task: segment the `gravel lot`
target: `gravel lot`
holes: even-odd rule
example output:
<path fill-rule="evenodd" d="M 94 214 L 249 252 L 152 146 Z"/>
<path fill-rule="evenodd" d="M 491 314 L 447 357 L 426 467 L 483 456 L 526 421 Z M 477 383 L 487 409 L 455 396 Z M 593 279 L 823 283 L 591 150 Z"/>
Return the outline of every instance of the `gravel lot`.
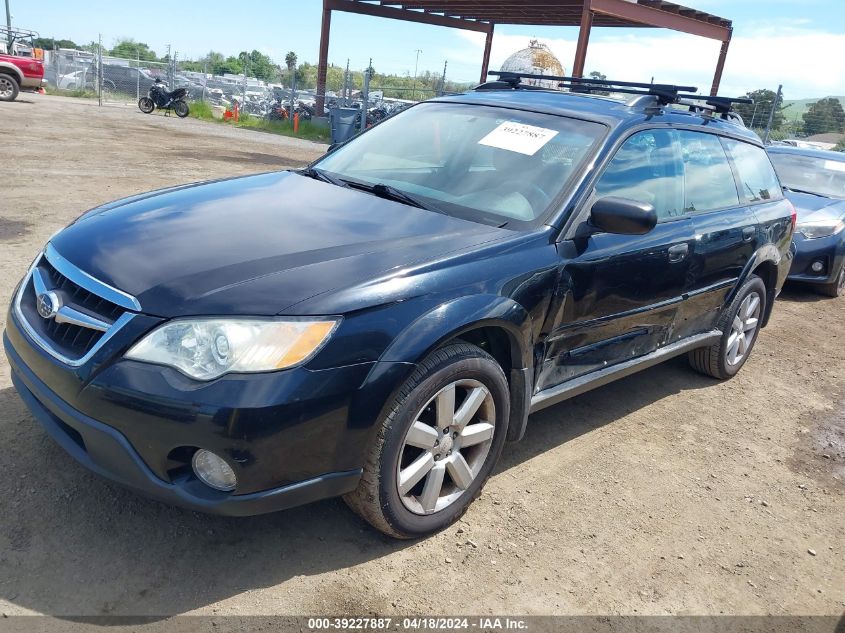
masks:
<path fill-rule="evenodd" d="M 721 384 L 693 373 L 681 358 L 532 416 L 525 441 L 507 447 L 496 473 L 461 523 L 423 542 L 396 542 L 380 536 L 335 500 L 272 515 L 243 519 L 204 516 L 146 500 L 92 476 L 52 443 L 30 416 L 12 387 L 5 357 L 0 366 L 0 612 L 66 615 L 281 614 L 502 614 L 842 614 L 845 603 L 845 300 L 827 300 L 800 288 L 788 288 L 778 303 L 772 323 L 761 335 L 751 360 L 736 379 Z M 0 199 L 0 304 L 7 306 L 14 285 L 48 237 L 88 208 L 111 199 L 171 184 L 302 165 L 325 151 L 322 145 L 194 121 L 143 115 L 134 108 L 99 108 L 87 101 L 24 94 L 20 102 L 0 104 L 0 126 L 5 166 Z"/>

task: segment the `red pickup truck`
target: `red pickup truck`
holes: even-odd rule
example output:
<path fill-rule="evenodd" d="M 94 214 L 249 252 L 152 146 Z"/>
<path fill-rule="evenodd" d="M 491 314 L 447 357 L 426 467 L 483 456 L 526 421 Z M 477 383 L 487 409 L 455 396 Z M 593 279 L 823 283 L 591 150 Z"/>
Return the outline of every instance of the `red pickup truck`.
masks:
<path fill-rule="evenodd" d="M 21 89 L 37 89 L 43 86 L 44 70 L 42 61 L 31 57 L 12 55 L 0 54 L 0 101 L 13 101 Z"/>

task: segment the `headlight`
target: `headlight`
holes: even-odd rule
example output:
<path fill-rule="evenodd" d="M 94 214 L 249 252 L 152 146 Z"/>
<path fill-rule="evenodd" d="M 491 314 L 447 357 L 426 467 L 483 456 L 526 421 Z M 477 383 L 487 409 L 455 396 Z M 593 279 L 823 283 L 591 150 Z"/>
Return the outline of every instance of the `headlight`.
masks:
<path fill-rule="evenodd" d="M 845 221 L 841 220 L 821 220 L 797 224 L 796 230 L 804 235 L 806 238 L 811 239 L 826 237 L 836 234 L 845 229 Z"/>
<path fill-rule="evenodd" d="M 264 372 L 292 367 L 308 360 L 322 347 L 338 324 L 339 320 L 227 319 L 209 319 L 174 320 L 157 328 L 132 347 L 125 357 L 130 359 L 170 366 L 197 380 L 211 380 L 229 372 Z"/>

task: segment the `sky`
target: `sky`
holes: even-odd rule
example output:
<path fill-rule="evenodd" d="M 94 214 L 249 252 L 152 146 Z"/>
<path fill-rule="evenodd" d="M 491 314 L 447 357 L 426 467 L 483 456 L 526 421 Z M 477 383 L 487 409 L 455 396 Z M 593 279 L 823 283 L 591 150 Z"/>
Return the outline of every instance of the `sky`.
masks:
<path fill-rule="evenodd" d="M 248 3 L 217 0 L 132 0 L 86 0 L 80 3 L 63 0 L 10 0 L 14 26 L 38 31 L 42 36 L 88 43 L 102 34 L 104 45 L 112 46 L 117 39 L 127 37 L 147 43 L 161 56 L 170 44 L 179 57 L 200 58 L 211 49 L 229 55 L 256 48 L 281 63 L 287 51 L 294 50 L 301 61 L 317 62 L 322 11 L 321 0 L 253 0 Z M 782 83 L 786 100 L 845 94 L 845 0 L 680 0 L 683 4 L 733 20 L 734 32 L 719 94 L 736 95 L 758 88 L 776 89 Z M 363 70 L 371 57 L 377 71 L 413 75 L 419 56 L 419 70 L 441 71 L 448 60 L 447 78 L 457 81 L 478 81 L 485 36 L 468 31 L 334 12 L 329 62 Z M 709 89 L 719 50 L 719 42 L 663 29 L 593 28 L 586 61 L 586 72 L 597 70 L 612 79 L 698 85 L 703 93 Z M 547 44 L 570 72 L 578 33 L 577 27 L 539 27 L 497 26 L 490 66 L 495 70 L 509 54 L 527 46 L 533 37 Z"/>

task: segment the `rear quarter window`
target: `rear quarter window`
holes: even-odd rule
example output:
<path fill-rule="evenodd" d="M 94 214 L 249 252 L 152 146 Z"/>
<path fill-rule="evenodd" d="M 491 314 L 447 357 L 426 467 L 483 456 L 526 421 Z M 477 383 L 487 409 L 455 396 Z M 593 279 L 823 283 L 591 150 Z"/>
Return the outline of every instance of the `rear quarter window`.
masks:
<path fill-rule="evenodd" d="M 765 150 L 753 145 L 731 139 L 722 138 L 722 142 L 735 167 L 741 201 L 748 203 L 752 203 L 771 200 L 778 200 L 783 198 L 783 192 L 778 178 Z"/>

